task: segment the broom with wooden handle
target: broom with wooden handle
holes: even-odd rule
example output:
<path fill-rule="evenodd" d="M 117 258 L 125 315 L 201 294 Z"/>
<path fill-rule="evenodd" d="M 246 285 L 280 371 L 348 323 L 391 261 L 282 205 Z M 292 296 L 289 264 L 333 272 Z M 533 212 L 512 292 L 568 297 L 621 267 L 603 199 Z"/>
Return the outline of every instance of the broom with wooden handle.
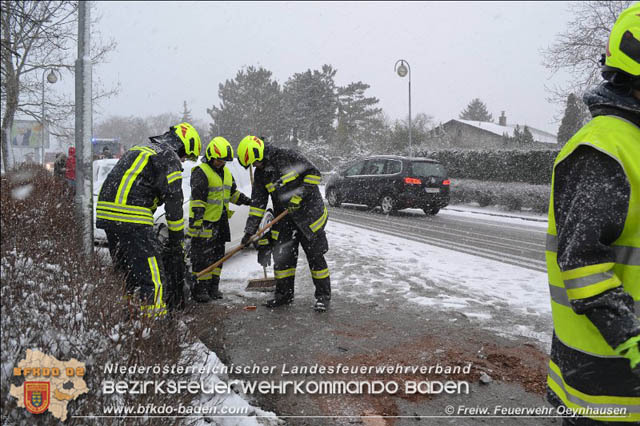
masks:
<path fill-rule="evenodd" d="M 263 233 L 269 229 L 287 215 L 290 212 L 287 210 L 282 211 L 277 217 L 257 231 L 248 241 L 246 244 L 241 244 L 233 249 L 227 253 L 220 259 L 203 270 L 196 273 L 196 277 L 201 277 L 201 276 L 210 272 L 222 264 L 230 258 L 246 247 L 255 242 Z M 273 281 L 275 284 L 275 277 Z"/>

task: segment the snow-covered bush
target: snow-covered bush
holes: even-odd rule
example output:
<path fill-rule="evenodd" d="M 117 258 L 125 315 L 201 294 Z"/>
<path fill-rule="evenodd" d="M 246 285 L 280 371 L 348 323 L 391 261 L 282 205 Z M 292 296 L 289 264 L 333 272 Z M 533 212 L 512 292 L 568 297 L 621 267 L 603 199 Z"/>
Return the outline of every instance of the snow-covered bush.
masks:
<path fill-rule="evenodd" d="M 483 207 L 494 205 L 502 206 L 511 211 L 530 210 L 539 213 L 547 213 L 550 189 L 550 185 L 536 185 L 514 182 L 508 183 L 483 181 L 464 179 L 451 179 L 451 204 L 466 204 L 474 202 Z"/>
<path fill-rule="evenodd" d="M 34 416 L 23 409 L 16 409 L 16 399 L 9 395 L 10 384 L 20 385 L 23 378 L 13 377 L 13 369 L 26 354 L 26 349 L 36 349 L 62 360 L 74 358 L 86 364 L 87 371 L 84 378 L 90 392 L 69 404 L 69 414 L 101 415 L 104 404 L 166 403 L 176 405 L 181 399 L 175 395 L 103 395 L 100 388 L 104 380 L 122 380 L 123 376 L 108 377 L 102 366 L 109 363 L 149 365 L 189 364 L 184 349 L 195 341 L 171 320 L 156 321 L 139 316 L 139 302 L 123 298 L 123 277 L 112 269 L 107 254 L 90 258 L 83 257 L 73 214 L 73 201 L 63 182 L 58 181 L 41 166 L 29 165 L 3 175 L 1 181 L 1 277 L 0 296 L 2 312 L 1 321 L 1 398 L 2 424 L 36 425 L 52 423 L 51 415 Z M 175 418 L 154 419 L 154 424 L 176 424 Z M 72 418 L 66 424 L 85 424 L 86 420 Z M 100 424 L 119 424 L 119 420 L 100 419 Z M 127 419 L 128 424 L 144 423 L 143 419 Z M 178 379 L 178 376 L 165 376 L 161 379 Z"/>

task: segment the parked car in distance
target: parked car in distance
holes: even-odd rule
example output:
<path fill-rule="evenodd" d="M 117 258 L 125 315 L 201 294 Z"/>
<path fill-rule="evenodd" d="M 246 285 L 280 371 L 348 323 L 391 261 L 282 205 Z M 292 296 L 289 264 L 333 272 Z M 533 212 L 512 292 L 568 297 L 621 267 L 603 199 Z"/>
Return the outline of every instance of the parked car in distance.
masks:
<path fill-rule="evenodd" d="M 450 183 L 445 168 L 436 160 L 425 158 L 413 158 L 387 155 L 370 157 L 352 162 L 330 178 L 325 187 L 325 196 L 330 206 L 338 207 L 343 203 L 364 204 L 372 208 L 380 206 L 383 213 L 387 214 L 405 208 L 421 208 L 428 216 L 437 214 L 440 209 L 448 205 L 450 200 Z"/>

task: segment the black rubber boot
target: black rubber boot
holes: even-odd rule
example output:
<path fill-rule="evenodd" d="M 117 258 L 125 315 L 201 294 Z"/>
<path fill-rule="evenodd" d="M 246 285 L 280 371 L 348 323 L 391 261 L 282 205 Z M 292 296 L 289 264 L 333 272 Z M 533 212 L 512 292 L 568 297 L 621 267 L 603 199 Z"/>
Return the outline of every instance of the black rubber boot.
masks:
<path fill-rule="evenodd" d="M 196 281 L 192 291 L 192 296 L 193 300 L 199 303 L 206 303 L 210 301 L 210 298 L 207 291 L 207 281 Z"/>
<path fill-rule="evenodd" d="M 330 305 L 330 300 L 328 299 L 321 298 L 317 299 L 314 305 L 314 311 L 319 312 L 324 312 L 328 310 Z"/>
<path fill-rule="evenodd" d="M 208 295 L 211 300 L 216 300 L 223 299 L 223 295 L 219 290 L 219 277 L 215 277 L 212 279 L 207 281 L 207 291 Z"/>
<path fill-rule="evenodd" d="M 269 300 L 263 305 L 269 308 L 275 308 L 280 306 L 287 305 L 292 303 L 294 298 L 294 277 L 289 277 L 285 278 L 276 280 L 276 286 L 275 295 L 274 299 Z"/>

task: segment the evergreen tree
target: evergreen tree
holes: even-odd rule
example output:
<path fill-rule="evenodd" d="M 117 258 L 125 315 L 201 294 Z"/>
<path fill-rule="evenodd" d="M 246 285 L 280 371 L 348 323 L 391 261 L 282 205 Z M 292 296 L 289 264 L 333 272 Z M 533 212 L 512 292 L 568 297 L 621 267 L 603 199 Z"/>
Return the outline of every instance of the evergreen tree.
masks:
<path fill-rule="evenodd" d="M 564 145 L 585 123 L 588 119 L 588 116 L 582 103 L 575 94 L 571 93 L 567 98 L 565 112 L 560 125 L 558 132 L 557 140 L 560 147 Z"/>
<path fill-rule="evenodd" d="M 528 127 L 528 126 L 525 125 L 523 130 L 521 139 L 520 144 L 525 145 L 534 143 L 534 139 L 532 134 Z"/>
<path fill-rule="evenodd" d="M 193 119 L 192 120 L 191 112 L 188 108 L 187 106 L 187 102 L 185 101 L 183 101 L 183 109 L 181 121 L 191 123 Z"/>
<path fill-rule="evenodd" d="M 493 122 L 492 114 L 489 113 L 486 105 L 478 98 L 474 98 L 468 105 L 461 113 L 459 116 L 460 119 L 473 121 L 486 122 Z"/>
<path fill-rule="evenodd" d="M 314 70 L 313 73 L 310 69 L 303 73 L 295 73 L 284 85 L 284 109 L 290 134 L 293 141 L 306 141 L 307 143 L 326 142 L 332 139 L 334 130 L 333 126 L 336 115 L 337 105 L 336 89 L 334 78 L 337 71 L 329 65 L 323 65 L 322 71 Z"/>
<path fill-rule="evenodd" d="M 384 123 L 380 116 L 382 109 L 375 106 L 380 102 L 377 98 L 365 96 L 365 91 L 371 86 L 359 81 L 337 89 L 338 106 L 336 134 L 334 140 L 335 150 L 341 152 L 348 152 L 354 149 L 358 152 L 364 152 L 370 149 L 370 145 L 375 143 L 372 139 L 376 137 L 384 126 Z"/>
<path fill-rule="evenodd" d="M 219 85 L 218 95 L 221 101 L 219 107 L 214 106 L 206 111 L 212 118 L 214 123 L 210 125 L 210 133 L 225 136 L 235 147 L 243 137 L 249 134 L 267 137 L 276 141 L 280 140 L 287 134 L 284 124 L 282 91 L 279 84 L 272 79 L 272 73 L 261 67 L 257 69 L 251 66 L 244 70 L 240 70 L 234 79 Z"/>

